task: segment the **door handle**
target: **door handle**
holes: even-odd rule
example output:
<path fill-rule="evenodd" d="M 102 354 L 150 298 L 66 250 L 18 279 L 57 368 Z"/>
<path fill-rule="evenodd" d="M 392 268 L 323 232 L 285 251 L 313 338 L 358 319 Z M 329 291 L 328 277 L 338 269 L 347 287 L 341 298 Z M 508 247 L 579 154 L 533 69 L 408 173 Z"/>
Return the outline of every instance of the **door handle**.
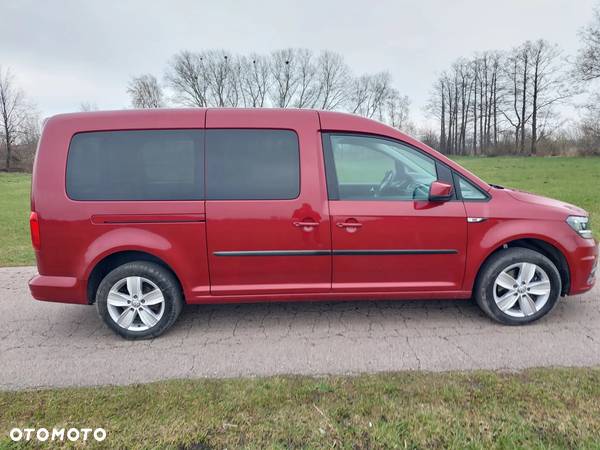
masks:
<path fill-rule="evenodd" d="M 312 228 L 313 227 L 319 226 L 319 223 L 317 222 L 305 221 L 296 221 L 292 224 L 296 227 L 303 228 L 308 227 Z"/>
<path fill-rule="evenodd" d="M 362 224 L 357 222 L 339 222 L 335 225 L 339 228 L 358 228 L 362 227 Z"/>

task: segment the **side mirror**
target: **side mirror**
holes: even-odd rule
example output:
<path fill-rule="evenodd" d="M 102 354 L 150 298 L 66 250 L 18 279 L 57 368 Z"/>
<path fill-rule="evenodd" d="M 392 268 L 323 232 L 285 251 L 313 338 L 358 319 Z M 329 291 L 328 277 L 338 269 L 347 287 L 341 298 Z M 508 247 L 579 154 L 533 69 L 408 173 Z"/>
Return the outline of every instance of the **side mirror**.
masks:
<path fill-rule="evenodd" d="M 450 184 L 443 182 L 438 181 L 434 181 L 430 186 L 429 191 L 429 202 L 445 202 L 451 200 L 453 195 L 453 188 Z"/>

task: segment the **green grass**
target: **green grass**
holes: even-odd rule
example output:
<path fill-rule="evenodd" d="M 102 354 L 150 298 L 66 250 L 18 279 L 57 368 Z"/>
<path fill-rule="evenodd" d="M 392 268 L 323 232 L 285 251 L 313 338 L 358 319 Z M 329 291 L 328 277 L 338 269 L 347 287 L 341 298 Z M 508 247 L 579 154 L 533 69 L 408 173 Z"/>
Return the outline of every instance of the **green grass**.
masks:
<path fill-rule="evenodd" d="M 0 448 L 10 448 L 9 430 L 14 427 L 104 427 L 108 434 L 103 446 L 107 448 L 379 448 L 600 448 L 600 369 L 538 369 L 510 374 L 488 372 L 439 374 L 412 372 L 354 377 L 280 377 L 256 379 L 173 381 L 134 386 L 10 392 L 0 392 Z M 88 442 L 86 448 L 99 447 Z"/>
<path fill-rule="evenodd" d="M 581 158 L 571 157 L 528 158 L 518 157 L 499 157 L 495 158 L 457 157 L 456 161 L 487 181 L 521 189 L 569 202 L 586 209 L 596 221 L 594 228 L 595 236 L 600 239 L 600 158 L 596 157 Z M 34 264 L 34 256 L 31 248 L 28 225 L 30 174 L 0 173 L 0 266 L 23 265 Z M 349 176 L 356 173 L 348 166 Z M 365 167 L 358 168 L 364 171 Z"/>
<path fill-rule="evenodd" d="M 29 230 L 29 216 L 30 206 L 29 201 L 31 177 L 29 174 L 13 173 L 0 173 L 0 266 L 30 265 L 35 263 L 34 255 L 31 244 Z"/>

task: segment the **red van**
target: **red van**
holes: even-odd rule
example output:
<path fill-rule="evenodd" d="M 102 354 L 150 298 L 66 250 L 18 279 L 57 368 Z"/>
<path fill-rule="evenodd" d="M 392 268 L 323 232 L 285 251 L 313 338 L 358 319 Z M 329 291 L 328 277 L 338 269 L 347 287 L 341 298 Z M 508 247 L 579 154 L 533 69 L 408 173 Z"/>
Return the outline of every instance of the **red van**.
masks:
<path fill-rule="evenodd" d="M 39 272 L 29 283 L 32 295 L 39 300 L 96 305 L 107 325 L 126 339 L 157 337 L 174 323 L 184 304 L 269 301 L 458 298 L 474 297 L 487 316 L 504 324 L 527 324 L 549 313 L 560 296 L 579 294 L 593 287 L 599 254 L 584 210 L 556 200 L 488 184 L 429 147 L 381 123 L 347 114 L 309 110 L 243 109 L 185 109 L 79 113 L 54 116 L 44 126 L 33 173 L 30 226 Z"/>

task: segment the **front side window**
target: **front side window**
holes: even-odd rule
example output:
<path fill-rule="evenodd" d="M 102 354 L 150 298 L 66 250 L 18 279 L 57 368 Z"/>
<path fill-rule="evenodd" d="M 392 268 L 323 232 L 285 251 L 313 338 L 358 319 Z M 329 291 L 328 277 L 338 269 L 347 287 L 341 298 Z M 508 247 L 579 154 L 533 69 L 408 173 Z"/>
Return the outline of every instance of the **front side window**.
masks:
<path fill-rule="evenodd" d="M 339 135 L 331 134 L 330 139 L 330 154 L 326 159 L 329 196 L 333 199 L 350 200 L 427 200 L 430 184 L 437 179 L 435 160 L 410 147 L 391 140 L 376 137 L 352 135 Z"/>
<path fill-rule="evenodd" d="M 207 200 L 274 200 L 293 199 L 298 197 L 300 189 L 300 164 L 298 138 L 294 132 L 287 130 L 213 129 L 206 131 L 206 178 Z"/>
<path fill-rule="evenodd" d="M 201 200 L 204 195 L 204 173 L 203 130 L 133 130 L 131 131 L 109 131 L 80 133 L 73 136 L 69 148 L 66 176 L 66 188 L 68 196 L 75 200 Z"/>

